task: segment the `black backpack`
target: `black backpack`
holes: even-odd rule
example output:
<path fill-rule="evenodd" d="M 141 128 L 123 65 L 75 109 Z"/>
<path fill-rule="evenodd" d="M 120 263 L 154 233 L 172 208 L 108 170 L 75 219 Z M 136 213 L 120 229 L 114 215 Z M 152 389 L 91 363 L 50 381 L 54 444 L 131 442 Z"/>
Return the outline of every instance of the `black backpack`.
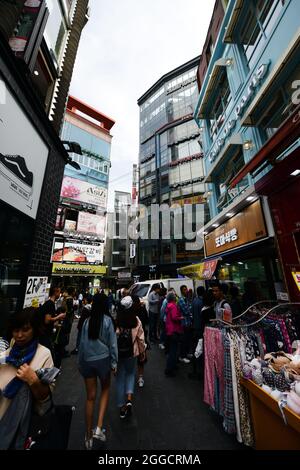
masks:
<path fill-rule="evenodd" d="M 133 346 L 132 335 L 132 330 L 130 329 L 126 329 L 120 328 L 120 332 L 118 336 L 118 356 L 121 358 L 129 358 L 134 356 Z"/>

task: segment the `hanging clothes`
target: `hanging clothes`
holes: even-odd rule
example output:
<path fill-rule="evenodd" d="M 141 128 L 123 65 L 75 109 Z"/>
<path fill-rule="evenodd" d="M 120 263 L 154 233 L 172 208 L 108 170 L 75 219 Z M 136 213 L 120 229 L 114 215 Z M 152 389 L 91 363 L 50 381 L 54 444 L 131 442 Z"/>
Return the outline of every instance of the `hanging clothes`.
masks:
<path fill-rule="evenodd" d="M 204 402 L 211 406 L 215 410 L 219 408 L 217 411 L 222 415 L 224 406 L 224 349 L 221 330 L 214 328 L 207 327 L 204 333 L 205 367 L 204 390 Z M 216 384 L 218 384 L 216 390 Z"/>

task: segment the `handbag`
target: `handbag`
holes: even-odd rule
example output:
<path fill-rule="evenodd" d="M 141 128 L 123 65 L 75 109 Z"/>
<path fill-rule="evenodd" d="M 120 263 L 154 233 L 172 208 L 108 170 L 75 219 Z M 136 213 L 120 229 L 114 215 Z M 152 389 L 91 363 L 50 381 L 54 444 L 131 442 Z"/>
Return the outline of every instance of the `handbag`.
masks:
<path fill-rule="evenodd" d="M 27 440 L 26 439 L 24 450 L 45 450 L 49 449 L 62 450 L 66 450 L 68 446 L 69 435 L 73 411 L 73 407 L 69 405 L 54 405 L 53 401 L 49 410 L 42 416 L 37 413 L 32 413 Z"/>

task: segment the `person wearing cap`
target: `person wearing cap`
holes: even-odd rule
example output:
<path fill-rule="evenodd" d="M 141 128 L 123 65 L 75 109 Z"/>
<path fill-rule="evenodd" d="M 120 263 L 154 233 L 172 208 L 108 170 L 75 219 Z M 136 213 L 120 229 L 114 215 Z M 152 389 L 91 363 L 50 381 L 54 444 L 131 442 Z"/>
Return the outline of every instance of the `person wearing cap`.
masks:
<path fill-rule="evenodd" d="M 125 296 L 120 303 L 120 307 L 118 311 L 116 324 L 117 326 L 116 332 L 118 340 L 118 368 L 116 376 L 117 400 L 117 404 L 120 410 L 120 418 L 122 419 L 131 414 L 132 410 L 132 402 L 135 385 L 135 375 L 137 363 L 137 358 L 144 359 L 146 347 L 144 332 L 141 321 L 138 317 L 135 309 L 133 305 L 133 300 L 131 296 Z"/>

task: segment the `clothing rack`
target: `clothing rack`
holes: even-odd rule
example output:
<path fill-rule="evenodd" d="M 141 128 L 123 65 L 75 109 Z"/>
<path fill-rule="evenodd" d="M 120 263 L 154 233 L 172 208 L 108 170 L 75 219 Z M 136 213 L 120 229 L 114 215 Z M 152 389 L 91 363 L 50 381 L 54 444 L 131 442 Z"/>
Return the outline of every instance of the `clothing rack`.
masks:
<path fill-rule="evenodd" d="M 279 309 L 283 307 L 296 306 L 297 304 L 300 308 L 300 302 L 293 302 L 295 303 L 290 303 L 278 304 L 270 309 L 268 312 L 263 315 L 257 320 L 251 323 L 247 324 L 242 324 L 234 325 L 232 324 L 219 319 L 213 320 L 211 321 L 217 321 L 215 322 L 221 323 L 224 328 L 235 329 L 239 329 L 252 327 L 258 324 L 262 321 L 268 316 L 272 313 L 274 313 L 276 309 Z M 250 308 L 252 307 L 258 304 L 253 304 Z"/>
<path fill-rule="evenodd" d="M 277 301 L 273 300 L 265 300 L 254 303 L 250 306 L 243 312 L 239 315 L 235 317 L 232 318 L 232 320 L 237 320 L 241 318 L 249 312 L 253 307 L 258 306 L 261 304 L 277 304 Z"/>

